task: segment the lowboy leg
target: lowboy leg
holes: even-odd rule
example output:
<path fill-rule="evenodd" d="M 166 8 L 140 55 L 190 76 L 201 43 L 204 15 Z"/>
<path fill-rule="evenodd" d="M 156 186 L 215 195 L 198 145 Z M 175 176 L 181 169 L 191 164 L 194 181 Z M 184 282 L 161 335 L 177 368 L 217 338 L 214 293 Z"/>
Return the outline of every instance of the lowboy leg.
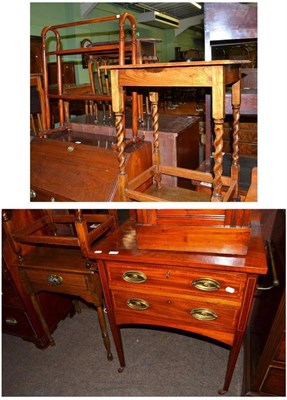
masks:
<path fill-rule="evenodd" d="M 232 348 L 229 356 L 226 373 L 224 385 L 222 389 L 217 392 L 222 395 L 228 391 L 235 367 L 244 336 L 246 329 L 248 318 L 249 317 L 254 295 L 257 280 L 256 276 L 250 275 L 246 284 L 243 298 L 242 303 L 243 305 L 240 312 L 238 324 Z"/>

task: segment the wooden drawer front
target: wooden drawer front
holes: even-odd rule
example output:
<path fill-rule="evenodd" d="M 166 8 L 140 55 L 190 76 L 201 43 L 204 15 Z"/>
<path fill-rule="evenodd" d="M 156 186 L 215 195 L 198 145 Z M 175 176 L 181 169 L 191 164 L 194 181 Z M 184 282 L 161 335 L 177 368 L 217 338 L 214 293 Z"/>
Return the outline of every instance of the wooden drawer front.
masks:
<path fill-rule="evenodd" d="M 109 262 L 106 265 L 110 287 L 115 288 L 138 289 L 142 290 L 146 288 L 150 290 L 163 291 L 170 291 L 185 294 L 220 300 L 221 299 L 239 302 L 242 298 L 246 276 L 247 275 L 238 273 L 224 273 L 185 268 L 180 268 L 168 266 L 149 266 L 142 264 L 125 263 L 124 264 Z M 133 281 L 142 280 L 139 284 Z M 219 287 L 217 290 L 217 283 Z"/>
<path fill-rule="evenodd" d="M 33 269 L 25 268 L 21 270 L 24 276 L 24 279 L 29 281 L 29 284 L 33 291 L 36 292 L 43 290 L 44 291 L 72 294 L 80 296 L 87 291 L 87 286 L 84 274 L 68 273 L 64 273 L 61 271 L 53 270 Z"/>
<path fill-rule="evenodd" d="M 239 308 L 220 304 L 216 302 L 209 302 L 202 299 L 190 298 L 172 293 L 166 293 L 162 292 L 162 296 L 143 291 L 121 291 L 119 290 L 112 293 L 113 302 L 117 323 L 121 324 L 121 315 L 125 315 L 125 323 L 128 315 L 130 318 L 130 322 L 147 323 L 152 323 L 164 322 L 168 327 L 170 322 L 183 325 L 191 325 L 196 327 L 224 330 L 229 331 L 234 331 L 236 326 Z M 202 314 L 203 312 L 204 318 L 212 318 L 209 320 L 201 320 L 194 317 Z M 132 308 L 133 306 L 137 307 L 139 302 L 139 307 L 147 305 L 147 309 L 140 310 Z M 192 316 L 192 309 L 195 314 Z"/>
<path fill-rule="evenodd" d="M 12 307 L 3 307 L 2 314 L 2 329 L 4 333 L 7 333 L 22 336 L 32 336 L 30 335 L 36 336 L 27 314 L 23 311 L 16 309 Z"/>

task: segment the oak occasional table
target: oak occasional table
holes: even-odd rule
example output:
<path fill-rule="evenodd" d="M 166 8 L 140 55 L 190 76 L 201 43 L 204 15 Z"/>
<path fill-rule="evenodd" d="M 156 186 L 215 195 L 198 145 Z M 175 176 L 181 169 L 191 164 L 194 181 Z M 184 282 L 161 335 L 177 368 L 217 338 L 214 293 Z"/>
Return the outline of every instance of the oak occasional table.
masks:
<path fill-rule="evenodd" d="M 247 255 L 234 255 L 156 250 L 141 250 L 137 247 L 135 226 L 131 220 L 122 225 L 120 230 L 107 237 L 90 251 L 89 258 L 95 260 L 99 270 L 111 328 L 120 363 L 119 373 L 126 367 L 120 329 L 123 324 L 143 324 L 181 329 L 211 338 L 230 346 L 230 352 L 224 384 L 218 394 L 225 394 L 228 390 L 244 335 L 252 304 L 258 274 L 265 274 L 267 270 L 264 246 L 258 226 L 254 226 L 250 237 Z"/>
<path fill-rule="evenodd" d="M 206 181 L 214 186 L 211 201 L 228 201 L 223 199 L 222 190 L 223 183 L 222 170 L 223 127 L 225 115 L 225 96 L 226 86 L 230 85 L 232 94 L 231 98 L 233 113 L 233 149 L 231 173 L 231 180 L 235 182 L 232 198 L 237 198 L 238 192 L 239 158 L 239 129 L 240 97 L 240 66 L 250 62 L 245 60 L 215 60 L 210 61 L 178 62 L 147 64 L 113 65 L 105 67 L 111 71 L 112 103 L 116 118 L 116 126 L 118 141 L 119 163 L 119 184 L 123 189 L 122 199 L 125 201 L 129 199 L 147 201 L 136 194 L 134 188 L 137 186 L 133 182 L 132 189 L 128 188 L 124 159 L 124 136 L 125 136 L 123 95 L 126 87 L 151 87 L 153 91 L 157 87 L 202 87 L 211 88 L 212 102 L 212 113 L 215 137 L 214 145 L 215 149 L 213 174 L 205 174 Z M 174 175 L 178 174 L 182 177 L 189 179 L 196 179 L 189 175 L 187 171 L 160 166 L 158 139 L 158 100 L 157 93 L 152 92 L 150 97 L 154 122 L 154 164 L 156 165 L 155 178 L 157 185 L 160 180 L 158 176 L 159 172 L 169 175 Z M 150 178 L 151 172 L 155 172 L 150 170 L 145 178 Z M 144 177 L 140 176 L 138 183 L 142 183 Z M 158 201 L 150 197 L 151 201 Z M 204 175 L 199 178 L 204 180 Z"/>

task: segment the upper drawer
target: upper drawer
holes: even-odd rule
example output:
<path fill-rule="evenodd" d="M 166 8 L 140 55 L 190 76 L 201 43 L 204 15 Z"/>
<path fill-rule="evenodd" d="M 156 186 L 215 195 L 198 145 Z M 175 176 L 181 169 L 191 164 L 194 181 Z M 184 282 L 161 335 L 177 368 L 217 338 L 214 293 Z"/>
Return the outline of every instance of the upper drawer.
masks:
<path fill-rule="evenodd" d="M 125 263 L 107 262 L 106 266 L 110 287 L 132 288 L 145 286 L 147 288 L 160 291 L 162 290 L 188 294 L 198 296 L 214 297 L 232 300 L 241 300 L 246 279 L 246 274 L 234 273 L 225 273 L 209 270 L 203 270 L 192 268 L 165 266 Z"/>
<path fill-rule="evenodd" d="M 72 294 L 81 296 L 81 294 L 87 291 L 87 285 L 84 274 L 68 273 L 63 272 L 63 271 L 28 268 L 24 267 L 26 268 L 21 269 L 22 272 L 26 277 L 29 282 L 29 284 L 34 292 L 45 291 L 63 293 Z"/>

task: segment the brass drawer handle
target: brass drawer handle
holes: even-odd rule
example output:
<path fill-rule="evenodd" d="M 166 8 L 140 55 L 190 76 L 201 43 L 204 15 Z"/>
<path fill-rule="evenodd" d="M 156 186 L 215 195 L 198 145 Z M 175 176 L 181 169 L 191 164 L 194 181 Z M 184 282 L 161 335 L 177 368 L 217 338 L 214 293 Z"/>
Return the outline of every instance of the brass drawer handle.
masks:
<path fill-rule="evenodd" d="M 136 283 L 136 284 L 140 283 L 144 283 L 147 279 L 147 277 L 143 272 L 139 271 L 130 270 L 123 273 L 122 277 L 126 282 L 131 283 Z"/>
<path fill-rule="evenodd" d="M 48 282 L 53 285 L 58 286 L 60 286 L 63 282 L 63 278 L 61 276 L 57 275 L 49 275 L 47 278 Z"/>
<path fill-rule="evenodd" d="M 208 309 L 202 308 L 191 309 L 190 313 L 193 317 L 199 320 L 205 321 L 209 321 L 214 320 L 219 316 L 213 311 Z"/>
<path fill-rule="evenodd" d="M 5 320 L 5 321 L 8 325 L 12 325 L 13 326 L 17 325 L 18 322 L 15 318 L 11 317 L 7 317 Z"/>
<path fill-rule="evenodd" d="M 220 283 L 217 281 L 211 278 L 200 278 L 198 279 L 197 279 L 192 282 L 192 286 L 193 286 L 200 290 L 205 291 L 216 291 L 220 289 L 221 287 Z"/>
<path fill-rule="evenodd" d="M 149 304 L 146 300 L 134 298 L 132 299 L 127 300 L 127 306 L 132 309 L 135 310 L 143 311 L 148 309 L 149 308 Z"/>

